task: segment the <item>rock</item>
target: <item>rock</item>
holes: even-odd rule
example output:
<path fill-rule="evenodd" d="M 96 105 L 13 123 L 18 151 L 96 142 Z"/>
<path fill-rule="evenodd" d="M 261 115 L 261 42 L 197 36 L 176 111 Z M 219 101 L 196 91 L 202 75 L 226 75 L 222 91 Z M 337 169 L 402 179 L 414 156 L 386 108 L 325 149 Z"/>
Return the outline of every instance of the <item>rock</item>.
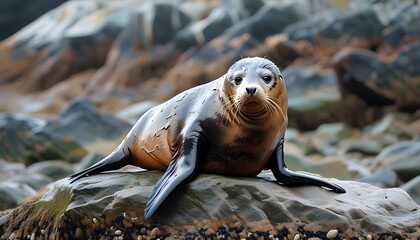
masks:
<path fill-rule="evenodd" d="M 73 238 L 77 232 L 81 237 L 105 237 L 110 228 L 113 234 L 119 229 L 123 238 L 135 238 L 139 235 L 150 235 L 152 231 L 157 237 L 162 236 L 178 238 L 188 236 L 201 238 L 210 237 L 204 235 L 209 226 L 214 230 L 215 234 L 227 238 L 246 230 L 250 234 L 257 238 L 272 235 L 275 239 L 292 238 L 298 233 L 305 236 L 322 238 L 331 230 L 338 230 L 337 236 L 339 239 L 365 237 L 367 232 L 375 239 L 391 232 L 395 238 L 413 238 L 420 234 L 418 222 L 420 218 L 420 206 L 414 202 L 406 192 L 400 189 L 381 189 L 367 184 L 349 181 L 329 180 L 339 183 L 347 190 L 347 194 L 336 194 L 315 186 L 293 187 L 284 187 L 268 181 L 251 178 L 235 178 L 203 174 L 172 195 L 169 201 L 163 204 L 151 221 L 143 221 L 143 210 L 151 190 L 156 182 L 163 174 L 158 171 L 102 174 L 82 179 L 70 185 L 68 179 L 61 180 L 37 202 L 26 204 L 12 212 L 0 227 L 3 233 L 2 238 L 8 238 L 13 232 L 19 238 L 40 230 L 34 222 L 39 223 L 52 236 L 59 233 L 61 238 Z M 123 222 L 132 222 L 132 227 L 124 228 Z"/>
<path fill-rule="evenodd" d="M 323 152 L 315 146 L 309 142 L 302 139 L 296 138 L 291 139 L 290 137 L 286 137 L 286 139 L 285 139 L 287 143 L 292 143 L 294 146 L 300 150 L 298 152 L 304 155 L 318 154 L 323 155 Z M 288 133 L 289 129 L 285 132 L 287 133 L 286 136 L 288 135 L 291 136 Z M 291 148 L 287 147 L 289 153 L 290 150 L 290 149 Z"/>
<path fill-rule="evenodd" d="M 242 0 L 238 1 L 226 1 L 222 2 L 221 6 L 212 10 L 208 17 L 200 21 L 197 21 L 178 32 L 174 39 L 174 43 L 177 49 L 182 50 L 186 50 L 197 45 L 202 45 L 219 36 L 227 29 L 237 22 L 254 14 L 257 10 L 263 6 L 263 2 L 259 0 L 258 1 L 248 0 Z"/>
<path fill-rule="evenodd" d="M 0 211 L 16 207 L 26 198 L 36 193 L 36 191 L 27 185 L 25 184 L 10 182 L 0 182 Z M 1 229 L 0 227 L 0 231 L 1 233 Z"/>
<path fill-rule="evenodd" d="M 350 141 L 345 148 L 345 152 L 348 153 L 360 153 L 366 156 L 374 156 L 378 155 L 383 148 L 384 146 L 379 142 L 375 140 L 360 139 L 356 139 Z"/>
<path fill-rule="evenodd" d="M 397 137 L 397 140 L 402 141 L 412 140 L 416 138 L 420 135 L 420 131 L 416 131 L 415 128 L 410 127 L 409 123 L 411 122 L 410 115 L 401 113 L 392 113 L 386 115 L 381 119 L 373 124 L 365 127 L 364 131 L 371 134 L 376 136 L 385 134 L 395 136 Z"/>
<path fill-rule="evenodd" d="M 401 186 L 399 187 L 402 189 L 408 192 L 416 202 L 420 204 L 420 175 L 419 175 L 408 182 Z"/>
<path fill-rule="evenodd" d="M 129 106 L 117 112 L 115 115 L 120 118 L 133 123 L 133 124 L 147 111 L 153 107 L 158 105 L 159 103 L 160 102 L 152 101 L 146 101 L 138 103 Z"/>
<path fill-rule="evenodd" d="M 57 172 L 52 172 L 55 174 L 51 174 L 51 172 L 46 172 L 48 173 L 44 174 L 45 170 L 42 174 L 35 172 L 28 171 L 24 174 L 22 174 L 15 176 L 13 176 L 5 182 L 9 182 L 21 184 L 25 184 L 27 185 L 36 191 L 39 191 L 50 183 L 54 182 L 54 179 L 59 179 L 57 178 L 52 178 L 47 175 L 58 175 Z M 67 176 L 67 175 L 62 174 L 62 177 Z"/>
<path fill-rule="evenodd" d="M 385 26 L 381 19 L 379 15 L 381 13 L 376 12 L 374 8 L 364 8 L 343 14 L 339 16 L 328 24 L 325 28 L 321 28 L 318 34 L 320 37 L 325 38 L 332 41 L 345 42 L 351 43 L 351 41 L 357 39 L 360 41 L 366 41 L 366 49 L 373 45 L 377 44 L 377 40 Z"/>
<path fill-rule="evenodd" d="M 95 152 L 92 152 L 88 154 L 77 164 L 76 171 L 74 172 L 78 172 L 88 168 L 89 167 L 93 165 L 105 157 L 106 157 L 106 155 Z"/>
<path fill-rule="evenodd" d="M 298 55 L 294 49 L 282 38 L 273 36 L 279 33 L 289 24 L 297 20 L 302 18 L 295 3 L 288 4 L 267 4 L 262 7 L 252 16 L 236 23 L 226 30 L 223 35 L 215 38 L 200 48 L 194 48 L 187 52 L 179 58 L 175 67 L 169 70 L 163 77 L 164 80 L 170 79 L 174 87 L 173 93 L 179 92 L 196 85 L 204 83 L 215 79 L 223 75 L 226 71 L 228 66 L 231 66 L 241 56 L 265 56 L 277 64 L 282 69 L 293 61 Z M 265 26 L 263 30 L 260 26 Z M 189 72 L 184 70 L 189 68 Z"/>
<path fill-rule="evenodd" d="M 332 122 L 345 122 L 352 125 L 361 118 L 363 114 L 358 115 L 361 117 L 348 118 L 348 111 L 352 109 L 362 111 L 368 111 L 367 109 L 355 104 L 351 102 L 343 103 L 338 89 L 337 80 L 334 72 L 330 70 L 312 70 L 299 66 L 288 66 L 282 73 L 285 80 L 289 99 L 289 126 L 307 130 L 317 128 L 321 123 Z M 347 105 L 351 104 L 355 107 L 343 107 L 338 105 Z"/>
<path fill-rule="evenodd" d="M 269 4 L 265 5 L 261 8 L 251 17 L 244 20 L 235 25 L 231 28 L 226 31 L 226 34 L 229 39 L 233 39 L 241 36 L 246 33 L 256 39 L 263 42 L 265 38 L 271 35 L 274 35 L 281 32 L 286 26 L 303 18 L 303 17 L 298 10 L 298 4 L 294 3 L 292 4 Z M 264 28 L 259 27 L 264 25 Z"/>
<path fill-rule="evenodd" d="M 316 130 L 316 134 L 321 137 L 330 139 L 331 140 L 338 140 L 348 138 L 352 136 L 352 129 L 348 126 L 342 123 L 332 123 L 328 124 L 324 124 L 317 128 Z"/>
<path fill-rule="evenodd" d="M 148 2 L 130 10 L 125 12 L 129 20 L 124 27 L 124 29 L 116 40 L 110 52 L 106 62 L 88 82 L 87 87 L 92 91 L 96 91 L 103 88 L 112 90 L 113 86 L 126 87 L 137 87 L 141 83 L 141 88 L 143 94 L 154 94 L 153 89 L 157 83 L 152 80 L 161 77 L 174 64 L 176 59 L 181 53 L 175 48 L 172 41 L 177 33 L 179 31 L 188 25 L 192 19 L 188 16 L 174 4 L 169 3 L 148 1 Z M 151 89 L 144 90 L 150 85 Z"/>
<path fill-rule="evenodd" d="M 405 47 L 390 60 L 384 61 L 373 53 L 365 50 L 355 49 L 340 51 L 335 57 L 335 69 L 339 82 L 341 92 L 343 96 L 356 95 L 370 106 L 379 106 L 394 105 L 398 110 L 409 111 L 414 111 L 420 108 L 419 92 L 417 86 L 419 82 L 420 71 L 415 67 L 420 58 L 420 42 L 416 42 Z"/>
<path fill-rule="evenodd" d="M 330 177 L 342 179 L 354 179 L 358 175 L 358 171 L 350 170 L 347 163 L 341 159 L 335 158 L 326 158 L 319 161 L 314 161 L 307 157 L 300 156 L 295 154 L 289 154 L 286 150 L 285 156 L 286 166 L 294 171 L 305 171 L 320 175 L 326 177 Z"/>
<path fill-rule="evenodd" d="M 370 175 L 360 178 L 356 179 L 358 181 L 371 184 L 382 188 L 391 188 L 400 186 L 400 184 L 401 180 L 400 180 L 395 172 L 391 170 L 386 170 L 382 171 L 378 171 Z M 412 196 L 414 195 L 409 194 Z"/>
<path fill-rule="evenodd" d="M 52 160 L 48 161 L 44 161 L 32 164 L 27 168 L 27 172 L 33 174 L 40 174 L 51 178 L 55 180 L 57 180 L 68 176 L 73 173 L 74 173 L 70 164 L 64 161 L 55 160 Z"/>
<path fill-rule="evenodd" d="M 0 20 L 0 29 L 2 29 L 0 36 L 0 41 L 8 37 L 16 32 L 46 12 L 58 6 L 67 0 L 50 0 L 38 1 L 36 5 L 26 5 L 24 1 L 4 0 L 6 1 L 1 1 L 0 12 L 0 16 L 2 16 Z"/>
<path fill-rule="evenodd" d="M 45 121 L 40 119 L 18 114 L 12 114 L 4 113 L 0 115 L 0 159 L 4 159 L 15 162 L 23 162 L 24 158 L 28 151 L 25 146 L 23 141 L 27 136 L 31 134 L 32 130 L 43 126 L 46 124 Z"/>
<path fill-rule="evenodd" d="M 112 2 L 90 2 L 68 1 L 59 7 L 47 13 L 11 37 L 5 40 L 0 46 L 0 51 L 2 58 L 2 63 L 0 67 L 0 72 L 5 73 L 0 76 L 0 83 L 12 83 L 18 91 L 31 92 L 46 89 L 78 72 L 91 68 L 97 68 L 103 64 L 113 42 L 128 20 L 127 15 L 120 11 L 129 1 L 119 4 Z"/>
<path fill-rule="evenodd" d="M 322 12 L 318 14 L 313 15 L 291 24 L 286 27 L 283 31 L 283 33 L 287 34 L 289 39 L 294 42 L 305 41 L 310 43 L 315 44 L 317 36 L 321 29 L 326 28 L 330 24 L 337 18 L 337 14 L 333 11 L 325 11 L 327 12 Z"/>
<path fill-rule="evenodd" d="M 332 9 L 328 11 L 323 11 L 318 14 L 314 14 L 309 17 L 304 19 L 289 26 L 284 31 L 292 41 L 299 43 L 305 43 L 311 49 L 310 53 L 318 57 L 332 56 L 340 50 L 347 47 L 353 47 L 367 49 L 375 49 L 381 42 L 381 37 L 384 30 L 389 22 L 389 19 L 392 14 L 386 11 L 386 14 L 384 14 L 383 8 L 387 9 L 387 3 L 374 4 L 366 4 L 356 9 L 339 14 Z"/>
<path fill-rule="evenodd" d="M 375 109 L 369 108 L 368 105 L 356 97 L 350 97 L 342 98 L 339 91 L 339 87 L 335 73 L 328 69 L 319 70 L 305 68 L 301 66 L 292 65 L 284 69 L 283 73 L 287 87 L 289 99 L 289 120 L 290 126 L 306 130 L 314 129 L 323 123 L 342 122 L 352 126 L 364 126 L 382 116 L 382 113 Z"/>
<path fill-rule="evenodd" d="M 392 9 L 392 13 L 390 15 L 390 21 L 386 29 L 382 32 L 382 36 L 383 42 L 378 48 L 378 52 L 385 54 L 391 54 L 398 48 L 405 45 L 419 40 L 420 33 L 420 29 L 417 23 L 420 19 L 420 6 L 414 3 L 406 2 L 400 2 Z"/>
<path fill-rule="evenodd" d="M 397 143 L 384 148 L 376 158 L 373 167 L 374 170 L 383 169 L 388 169 L 392 170 L 396 172 L 399 178 L 406 182 L 420 175 L 420 142 L 400 142 L 402 143 Z"/>
<path fill-rule="evenodd" d="M 22 163 L 11 163 L 0 159 L 0 182 L 1 182 L 8 179 L 12 177 L 20 174 L 24 172 L 25 168 L 24 164 Z"/>
<path fill-rule="evenodd" d="M 282 73 L 283 76 L 286 81 L 286 86 L 289 98 L 292 98 L 296 96 L 301 96 L 301 95 L 309 97 L 323 97 L 326 95 L 333 96 L 338 99 L 340 96 L 339 94 L 337 81 L 335 73 L 331 70 L 317 71 L 306 69 L 302 67 L 296 66 L 290 66 L 283 70 Z"/>
<path fill-rule="evenodd" d="M 115 148 L 126 135 L 132 125 L 122 120 L 116 118 L 108 114 L 97 111 L 91 102 L 81 99 L 72 101 L 69 105 L 56 120 L 51 121 L 43 127 L 38 129 L 33 135 L 29 136 L 25 139 L 25 144 L 31 154 L 25 157 L 28 164 L 39 161 L 61 159 L 72 162 L 77 162 L 90 151 L 103 151 L 106 155 Z"/>

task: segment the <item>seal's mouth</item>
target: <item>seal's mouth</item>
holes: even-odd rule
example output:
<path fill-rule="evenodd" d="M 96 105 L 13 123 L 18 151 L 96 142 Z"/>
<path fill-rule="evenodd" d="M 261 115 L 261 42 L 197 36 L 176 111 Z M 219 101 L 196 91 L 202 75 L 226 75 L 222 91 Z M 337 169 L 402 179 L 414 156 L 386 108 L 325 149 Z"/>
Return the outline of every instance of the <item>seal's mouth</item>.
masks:
<path fill-rule="evenodd" d="M 266 112 L 266 108 L 264 106 L 263 102 L 256 99 L 249 99 L 243 102 L 241 111 L 243 115 L 249 118 L 259 118 L 264 116 Z"/>
<path fill-rule="evenodd" d="M 251 107 L 249 108 L 257 107 L 261 107 L 261 103 L 260 103 L 257 101 L 248 101 L 244 103 L 243 106 L 246 107 Z"/>

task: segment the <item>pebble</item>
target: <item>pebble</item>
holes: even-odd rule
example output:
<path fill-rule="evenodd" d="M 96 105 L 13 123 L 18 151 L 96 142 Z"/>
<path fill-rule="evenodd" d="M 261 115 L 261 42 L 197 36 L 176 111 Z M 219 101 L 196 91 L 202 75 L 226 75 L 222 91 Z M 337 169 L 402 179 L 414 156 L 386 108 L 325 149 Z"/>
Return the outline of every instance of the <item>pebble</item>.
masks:
<path fill-rule="evenodd" d="M 116 230 L 115 233 L 115 235 L 120 236 L 122 233 L 122 231 L 120 230 Z"/>
<path fill-rule="evenodd" d="M 140 236 L 137 236 L 137 240 L 142 240 L 142 236 L 138 235 Z"/>
<path fill-rule="evenodd" d="M 235 222 L 233 226 L 237 228 L 239 228 L 243 225 L 239 222 Z"/>
<path fill-rule="evenodd" d="M 247 236 L 247 231 L 245 228 L 243 231 L 239 233 L 239 237 L 242 238 L 246 238 Z"/>
<path fill-rule="evenodd" d="M 216 232 L 211 228 L 208 228 L 205 232 L 206 235 L 210 235 Z"/>
<path fill-rule="evenodd" d="M 372 240 L 372 236 L 369 234 L 366 235 L 366 240 Z"/>
<path fill-rule="evenodd" d="M 131 220 L 131 222 L 135 224 L 139 224 L 138 218 L 136 217 L 132 217 Z"/>
<path fill-rule="evenodd" d="M 96 218 L 92 218 L 94 219 L 92 220 L 96 228 L 97 227 L 99 226 L 99 223 L 97 219 Z"/>
<path fill-rule="evenodd" d="M 297 234 L 294 236 L 294 240 L 300 240 L 301 239 L 300 234 Z"/>
<path fill-rule="evenodd" d="M 326 237 L 329 239 L 332 239 L 336 237 L 338 233 L 338 230 L 334 229 L 332 230 L 331 230 L 327 233 Z"/>
<path fill-rule="evenodd" d="M 160 234 L 160 231 L 158 227 L 155 227 L 150 233 L 150 237 L 154 237 Z"/>
<path fill-rule="evenodd" d="M 308 238 L 308 240 L 323 240 L 317 237 L 311 237 L 313 238 Z"/>
<path fill-rule="evenodd" d="M 122 222 L 122 223 L 125 228 L 129 228 L 132 227 L 132 223 L 126 219 L 125 218 Z"/>
<path fill-rule="evenodd" d="M 81 238 L 83 233 L 82 232 L 81 228 L 77 228 L 75 232 L 74 236 L 77 240 L 77 238 Z"/>
<path fill-rule="evenodd" d="M 13 232 L 9 237 L 8 239 L 12 240 L 16 237 L 16 233 Z"/>

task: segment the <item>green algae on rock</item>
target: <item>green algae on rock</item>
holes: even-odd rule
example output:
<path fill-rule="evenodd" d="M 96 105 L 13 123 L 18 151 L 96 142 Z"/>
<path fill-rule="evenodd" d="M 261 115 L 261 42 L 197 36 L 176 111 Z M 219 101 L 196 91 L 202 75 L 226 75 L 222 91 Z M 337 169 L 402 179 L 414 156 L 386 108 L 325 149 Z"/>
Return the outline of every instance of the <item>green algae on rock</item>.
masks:
<path fill-rule="evenodd" d="M 368 237 L 395 236 L 401 238 L 412 238 L 420 235 L 419 221 L 420 217 L 420 206 L 414 202 L 408 194 L 400 189 L 381 189 L 368 184 L 349 181 L 339 181 L 347 190 L 347 194 L 337 194 L 321 188 L 309 186 L 293 187 L 285 187 L 267 180 L 274 179 L 270 172 L 264 172 L 257 178 L 235 178 L 202 174 L 184 188 L 175 191 L 151 220 L 145 221 L 143 217 L 145 205 L 151 190 L 163 173 L 156 171 L 145 172 L 120 172 L 106 173 L 82 179 L 71 186 L 68 179 L 59 180 L 38 202 L 26 204 L 14 210 L 0 225 L 1 238 L 6 239 L 11 237 L 26 238 L 40 236 L 51 239 L 86 238 L 94 239 L 119 237 L 136 239 L 141 236 L 153 239 L 174 238 L 218 238 L 222 239 L 255 237 L 287 239 L 317 237 L 321 239 L 335 234 L 335 239 L 359 237 Z M 333 182 L 339 182 L 335 179 L 329 180 Z"/>

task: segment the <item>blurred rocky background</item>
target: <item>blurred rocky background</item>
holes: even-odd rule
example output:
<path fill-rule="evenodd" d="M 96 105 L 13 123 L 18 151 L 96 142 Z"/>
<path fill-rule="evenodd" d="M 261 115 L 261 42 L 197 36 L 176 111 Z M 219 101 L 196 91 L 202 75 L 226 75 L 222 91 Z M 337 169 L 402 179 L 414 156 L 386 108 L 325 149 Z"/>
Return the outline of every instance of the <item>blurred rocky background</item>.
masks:
<path fill-rule="evenodd" d="M 230 65 L 243 57 L 252 56 L 266 57 L 278 65 L 285 79 L 289 95 L 289 128 L 286 134 L 285 152 L 289 168 L 316 173 L 329 177 L 365 182 L 384 188 L 398 187 L 408 192 L 415 201 L 420 204 L 420 8 L 418 1 L 390 0 L 265 0 L 195 0 L 159 1 L 138 0 L 52 1 L 38 0 L 28 5 L 16 0 L 5 0 L 0 3 L 0 59 L 0 211 L 19 206 L 49 184 L 94 163 L 113 150 L 124 137 L 134 122 L 148 109 L 186 89 L 216 79 L 225 73 Z"/>

